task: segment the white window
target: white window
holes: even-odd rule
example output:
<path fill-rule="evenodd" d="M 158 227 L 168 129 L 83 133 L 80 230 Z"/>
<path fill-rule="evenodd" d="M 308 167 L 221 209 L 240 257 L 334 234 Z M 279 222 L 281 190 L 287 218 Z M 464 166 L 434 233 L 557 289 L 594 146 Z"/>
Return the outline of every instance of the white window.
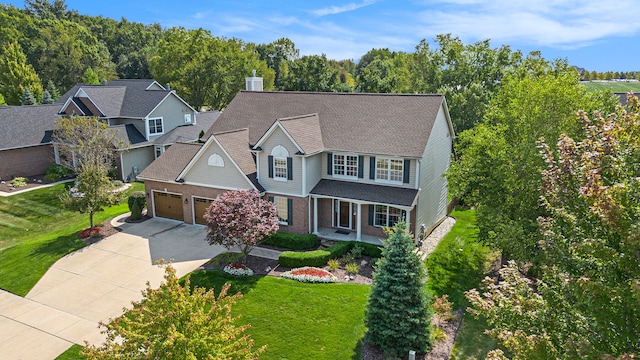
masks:
<path fill-rule="evenodd" d="M 274 147 L 271 153 L 273 160 L 271 165 L 273 169 L 273 176 L 274 180 L 287 181 L 288 179 L 288 168 L 287 159 L 289 155 L 288 151 L 283 146 L 279 145 Z"/>
<path fill-rule="evenodd" d="M 346 177 L 357 178 L 358 176 L 358 156 L 351 155 L 333 154 L 333 175 Z"/>
<path fill-rule="evenodd" d="M 281 224 L 286 225 L 290 224 L 289 223 L 289 218 L 288 200 L 286 197 L 282 197 L 276 196 L 275 198 L 274 196 L 274 201 L 279 219 Z"/>
<path fill-rule="evenodd" d="M 184 122 L 187 123 L 191 123 L 191 114 L 184 114 Z"/>
<path fill-rule="evenodd" d="M 162 134 L 163 132 L 163 119 L 161 118 L 151 118 L 148 120 L 149 124 L 149 133 L 152 134 Z"/>
<path fill-rule="evenodd" d="M 403 170 L 404 161 L 401 159 L 393 159 L 376 157 L 376 180 L 379 180 L 397 183 L 403 183 Z"/>
<path fill-rule="evenodd" d="M 395 225 L 399 221 L 403 220 L 406 215 L 405 211 L 394 207 L 383 205 L 375 205 L 374 220 L 374 225 L 382 227 L 391 227 Z"/>
<path fill-rule="evenodd" d="M 211 166 L 220 167 L 224 167 L 224 161 L 222 157 L 219 154 L 215 153 L 208 158 L 208 165 Z"/>
<path fill-rule="evenodd" d="M 155 146 L 155 157 L 156 159 L 161 156 L 164 152 L 164 147 L 162 146 Z"/>

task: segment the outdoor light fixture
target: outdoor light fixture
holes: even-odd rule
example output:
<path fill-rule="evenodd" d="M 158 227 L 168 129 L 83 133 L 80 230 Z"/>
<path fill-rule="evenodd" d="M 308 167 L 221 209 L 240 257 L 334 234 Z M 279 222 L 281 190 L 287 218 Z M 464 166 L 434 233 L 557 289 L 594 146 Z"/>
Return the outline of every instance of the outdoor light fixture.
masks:
<path fill-rule="evenodd" d="M 188 202 L 188 198 L 184 198 L 184 204 L 187 204 Z"/>

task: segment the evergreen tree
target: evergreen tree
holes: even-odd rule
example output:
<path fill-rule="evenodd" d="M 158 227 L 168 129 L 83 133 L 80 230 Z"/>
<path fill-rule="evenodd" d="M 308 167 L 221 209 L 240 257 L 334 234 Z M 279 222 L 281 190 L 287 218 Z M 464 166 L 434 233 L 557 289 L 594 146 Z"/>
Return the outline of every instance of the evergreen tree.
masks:
<path fill-rule="evenodd" d="M 41 103 L 42 104 L 53 104 L 54 102 L 54 100 L 48 90 L 44 90 L 43 97 Z"/>
<path fill-rule="evenodd" d="M 58 89 L 51 79 L 47 83 L 46 89 L 49 93 L 53 100 L 55 101 L 59 99 L 61 95 Z"/>
<path fill-rule="evenodd" d="M 395 356 L 404 356 L 411 350 L 423 353 L 431 348 L 430 330 L 431 314 L 428 299 L 423 282 L 426 275 L 425 270 L 418 255 L 413 251 L 415 247 L 411 236 L 407 231 L 405 222 L 399 222 L 393 227 L 382 251 L 382 256 L 377 262 L 375 266 L 374 280 L 365 319 L 365 323 L 368 329 L 365 338 L 367 342 L 380 348 L 388 355 Z"/>
<path fill-rule="evenodd" d="M 5 97 L 7 104 L 12 105 L 20 105 L 25 87 L 29 87 L 31 93 L 36 100 L 41 98 L 43 92 L 40 79 L 32 66 L 28 63 L 25 55 L 18 43 L 8 43 L 0 48 L 0 91 Z"/>
<path fill-rule="evenodd" d="M 28 87 L 25 87 L 21 98 L 21 105 L 34 105 L 36 104 L 36 100 L 32 93 L 31 92 Z"/>

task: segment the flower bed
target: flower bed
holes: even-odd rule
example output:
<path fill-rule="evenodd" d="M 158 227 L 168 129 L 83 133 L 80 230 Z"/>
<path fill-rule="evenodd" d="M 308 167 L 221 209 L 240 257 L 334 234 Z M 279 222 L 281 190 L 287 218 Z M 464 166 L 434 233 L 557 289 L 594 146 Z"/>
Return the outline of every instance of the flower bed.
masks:
<path fill-rule="evenodd" d="M 225 266 L 223 270 L 226 273 L 236 276 L 251 276 L 254 274 L 252 270 L 243 264 L 233 263 Z"/>
<path fill-rule="evenodd" d="M 300 268 L 296 268 L 281 274 L 281 278 L 282 277 L 302 282 L 315 283 L 332 283 L 336 282 L 337 278 L 332 274 L 326 270 L 313 267 L 302 267 Z"/>
<path fill-rule="evenodd" d="M 92 228 L 88 228 L 79 232 L 78 234 L 78 238 L 80 239 L 84 239 L 88 238 L 92 236 L 98 236 L 103 228 L 98 227 L 94 227 Z"/>

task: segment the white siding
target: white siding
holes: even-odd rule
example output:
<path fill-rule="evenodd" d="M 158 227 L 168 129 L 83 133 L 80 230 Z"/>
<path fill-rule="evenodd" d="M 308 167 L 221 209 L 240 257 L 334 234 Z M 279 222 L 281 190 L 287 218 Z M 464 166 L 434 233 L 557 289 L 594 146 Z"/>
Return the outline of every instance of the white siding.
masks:
<path fill-rule="evenodd" d="M 252 189 L 252 185 L 225 154 L 216 142 L 211 142 L 209 146 L 202 155 L 184 177 L 186 183 L 209 184 L 215 187 L 238 189 Z M 214 154 L 219 154 L 224 162 L 224 167 L 212 166 L 208 165 L 208 158 Z"/>
<path fill-rule="evenodd" d="M 343 181 L 350 181 L 369 184 L 409 188 L 415 188 L 416 178 L 416 159 L 410 159 L 410 165 L 409 182 L 408 184 L 402 183 L 388 183 L 372 180 L 370 178 L 370 160 L 371 156 L 364 156 L 363 178 L 352 179 L 340 177 L 333 177 L 332 175 L 328 175 L 327 170 L 327 157 L 329 153 L 322 153 L 321 166 L 322 170 L 321 173 L 322 179 L 338 180 Z M 350 155 L 359 155 L 354 153 L 343 153 Z M 344 154 L 340 152 L 335 152 L 335 154 Z M 398 159 L 400 158 L 390 157 L 394 159 Z"/>
<path fill-rule="evenodd" d="M 184 114 L 191 113 L 192 123 L 195 118 L 195 115 L 193 111 L 175 96 L 170 95 L 153 111 L 148 116 L 148 118 L 154 118 L 163 117 L 163 134 L 167 133 L 178 126 L 185 125 L 184 118 Z M 150 136 L 150 141 L 160 136 L 155 134 Z M 142 131 L 143 135 L 144 131 Z"/>
<path fill-rule="evenodd" d="M 447 181 L 443 176 L 449 166 L 452 146 L 452 140 L 443 108 L 441 107 L 432 130 L 420 164 L 420 186 L 421 190 L 417 205 L 417 217 L 414 231 L 417 235 L 421 224 L 425 225 L 427 231 L 431 230 L 434 225 L 446 216 L 448 200 L 448 185 Z"/>
<path fill-rule="evenodd" d="M 294 155 L 298 152 L 297 148 L 280 128 L 276 128 L 265 141 L 262 146 L 263 152 L 260 153 L 259 157 L 260 184 L 269 192 L 302 196 L 302 163 L 301 156 Z M 279 145 L 287 149 L 289 155 L 292 159 L 292 164 L 293 180 L 279 181 L 268 177 L 268 170 L 269 166 L 268 161 L 268 157 L 271 153 L 272 149 Z"/>

